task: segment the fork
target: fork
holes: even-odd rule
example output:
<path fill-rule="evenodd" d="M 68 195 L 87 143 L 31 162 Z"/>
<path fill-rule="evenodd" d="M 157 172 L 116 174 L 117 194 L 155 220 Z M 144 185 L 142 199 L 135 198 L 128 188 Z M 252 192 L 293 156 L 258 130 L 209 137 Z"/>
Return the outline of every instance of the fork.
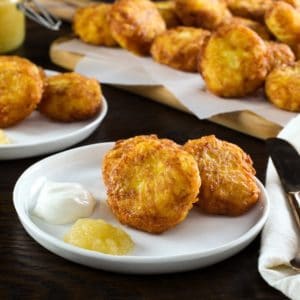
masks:
<path fill-rule="evenodd" d="M 34 0 L 23 0 L 22 2 L 18 3 L 18 8 L 29 18 L 49 29 L 57 31 L 60 27 L 62 22 L 57 18 L 49 13 L 43 5 Z"/>

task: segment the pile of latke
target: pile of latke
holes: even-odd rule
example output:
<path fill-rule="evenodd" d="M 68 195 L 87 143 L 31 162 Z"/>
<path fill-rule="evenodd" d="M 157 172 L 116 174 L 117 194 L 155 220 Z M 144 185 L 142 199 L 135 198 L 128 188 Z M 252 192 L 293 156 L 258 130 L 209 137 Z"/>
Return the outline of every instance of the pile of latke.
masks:
<path fill-rule="evenodd" d="M 152 233 L 161 233 L 182 222 L 187 216 L 195 203 L 203 213 L 232 216 L 237 216 L 247 212 L 257 203 L 260 193 L 255 180 L 255 172 L 251 158 L 237 145 L 218 139 L 213 135 L 191 140 L 182 146 L 168 139 L 160 139 L 155 135 L 144 135 L 118 141 L 113 148 L 105 155 L 102 167 L 102 173 L 107 192 L 109 206 L 113 213 L 122 224 L 144 231 Z"/>
<path fill-rule="evenodd" d="M 209 91 L 221 97 L 227 98 L 242 97 L 253 93 L 266 84 L 266 95 L 268 100 L 279 108 L 291 111 L 300 112 L 300 89 L 295 87 L 300 84 L 300 74 L 295 60 L 300 58 L 300 0 L 211 0 L 181 0 L 152 2 L 148 0 L 116 0 L 114 4 L 95 4 L 79 9 L 74 16 L 73 28 L 75 33 L 85 42 L 96 45 L 111 46 L 119 46 L 139 55 L 151 55 L 155 61 L 179 70 L 190 72 L 199 72 L 203 78 Z"/>
<path fill-rule="evenodd" d="M 0 128 L 5 128 L 13 126 L 19 123 L 26 118 L 36 109 L 42 114 L 51 119 L 62 122 L 69 122 L 85 120 L 95 116 L 100 110 L 102 106 L 102 95 L 100 86 L 97 81 L 75 73 L 65 73 L 47 77 L 43 70 L 27 59 L 15 56 L 0 56 Z"/>

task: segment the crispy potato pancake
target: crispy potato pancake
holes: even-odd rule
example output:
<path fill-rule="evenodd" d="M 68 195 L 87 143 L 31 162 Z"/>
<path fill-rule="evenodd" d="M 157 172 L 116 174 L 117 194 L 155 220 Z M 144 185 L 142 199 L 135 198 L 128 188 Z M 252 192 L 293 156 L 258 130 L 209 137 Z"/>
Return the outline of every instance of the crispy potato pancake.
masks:
<path fill-rule="evenodd" d="M 43 90 L 45 85 L 46 84 L 46 80 L 47 76 L 45 71 L 42 67 L 38 67 L 39 69 L 39 73 L 43 83 Z"/>
<path fill-rule="evenodd" d="M 270 31 L 273 33 L 278 40 L 291 46 L 293 46 L 300 43 L 300 12 L 293 7 L 289 4 L 281 1 L 274 3 L 270 9 L 266 13 L 265 18 L 265 22 Z"/>
<path fill-rule="evenodd" d="M 173 227 L 184 220 L 197 198 L 201 182 L 196 161 L 190 154 L 186 152 L 178 145 L 170 140 L 160 139 L 154 136 L 139 136 L 117 143 L 115 148 L 108 152 L 104 159 L 103 166 L 103 177 L 107 188 L 108 200 L 108 204 L 114 214 L 119 220 L 123 224 L 151 233 L 160 233 Z"/>
<path fill-rule="evenodd" d="M 267 27 L 264 25 L 256 21 L 250 19 L 239 17 L 233 17 L 225 20 L 222 24 L 222 25 L 231 24 L 240 24 L 245 26 L 251 29 L 257 33 L 261 38 L 265 40 L 269 40 L 271 39 L 271 35 Z"/>
<path fill-rule="evenodd" d="M 209 1 L 205 0 L 175 0 L 176 11 L 183 24 L 186 26 L 196 27 L 200 27 L 211 30 L 216 29 L 228 15 L 226 4 L 224 0 L 213 0 Z"/>
<path fill-rule="evenodd" d="M 264 20 L 264 16 L 266 11 L 270 8 L 273 2 L 272 0 L 229 0 L 227 1 L 228 7 L 233 14 L 233 15 L 252 19 L 262 21 Z"/>
<path fill-rule="evenodd" d="M 0 98 L 0 128 L 4 128 L 12 126 L 18 123 L 30 115 L 36 108 L 41 99 L 43 90 L 43 80 L 41 77 L 40 69 L 34 64 L 28 60 L 17 56 L 0 56 L 0 91 L 1 89 Z"/>
<path fill-rule="evenodd" d="M 159 2 L 154 2 L 154 3 L 165 22 L 167 28 L 172 28 L 181 25 L 181 22 L 179 18 L 176 13 L 175 6 L 175 2 L 173 1 L 157 1 Z"/>
<path fill-rule="evenodd" d="M 238 146 L 228 142 L 217 139 L 214 135 L 199 138 L 201 139 L 190 140 L 184 145 L 184 149 L 193 155 L 198 164 L 201 180 L 202 182 L 199 195 L 199 200 L 197 203 L 205 213 L 235 216 L 240 215 L 248 211 L 259 199 L 259 190 L 254 179 L 255 171 L 253 167 L 251 158 Z"/>
<path fill-rule="evenodd" d="M 300 8 L 300 0 L 275 0 L 278 1 L 282 1 L 287 3 L 291 5 L 296 8 Z"/>
<path fill-rule="evenodd" d="M 110 174 L 112 174 L 112 172 L 115 166 L 117 166 L 120 160 L 125 152 L 131 151 L 132 148 L 136 147 L 137 144 L 153 139 L 157 140 L 159 138 L 155 135 L 139 135 L 141 136 L 136 136 L 131 138 L 119 140 L 115 142 L 115 145 L 113 149 L 106 154 L 105 158 L 105 162 L 103 165 L 102 169 L 103 179 L 106 186 L 110 186 Z"/>
<path fill-rule="evenodd" d="M 210 36 L 210 32 L 199 28 L 187 27 L 180 26 L 173 29 L 168 30 L 156 37 L 152 44 L 150 52 L 153 58 L 158 62 L 183 71 L 193 72 L 197 72 L 198 59 L 200 50 L 204 43 L 206 39 Z"/>
<path fill-rule="evenodd" d="M 270 102 L 276 106 L 282 109 L 295 112 L 300 112 L 300 61 L 291 66 L 283 66 L 275 68 L 266 78 L 265 89 L 266 94 Z"/>
<path fill-rule="evenodd" d="M 158 10 L 152 2 L 148 0 L 118 0 L 113 4 L 108 16 L 111 31 L 114 38 L 122 47 L 139 55 L 149 55 L 150 48 L 151 44 L 155 37 L 166 29 L 166 25 Z"/>
<path fill-rule="evenodd" d="M 274 69 L 276 67 L 283 65 L 290 65 L 294 63 L 295 61 L 295 55 L 292 50 L 288 45 L 281 43 L 267 41 L 266 44 L 268 48 L 268 52 L 269 68 L 270 71 Z"/>
<path fill-rule="evenodd" d="M 212 34 L 206 45 L 203 49 L 199 64 L 199 69 L 208 89 L 213 93 L 222 97 L 241 97 L 251 93 L 260 87 L 263 83 L 268 70 L 267 47 L 264 42 L 255 32 L 243 25 L 236 24 L 220 26 L 217 31 Z"/>
<path fill-rule="evenodd" d="M 297 60 L 295 61 L 300 60 L 300 44 L 296 44 L 298 45 L 293 46 L 292 49 L 295 55 L 296 59 Z"/>
<path fill-rule="evenodd" d="M 76 73 L 65 73 L 49 77 L 46 81 L 46 85 L 42 100 L 39 106 L 39 111 L 46 116 L 51 119 L 63 122 L 69 122 L 85 120 L 95 116 L 100 111 L 102 104 L 102 92 L 99 84 L 95 79 L 91 79 Z"/>
<path fill-rule="evenodd" d="M 118 44 L 114 39 L 111 34 L 110 29 L 107 18 L 108 13 L 111 8 L 111 4 L 100 3 L 102 4 L 94 4 L 78 9 L 75 14 L 73 20 L 73 30 L 76 35 L 78 35 L 81 40 L 87 43 L 95 45 L 111 46 L 115 46 Z"/>

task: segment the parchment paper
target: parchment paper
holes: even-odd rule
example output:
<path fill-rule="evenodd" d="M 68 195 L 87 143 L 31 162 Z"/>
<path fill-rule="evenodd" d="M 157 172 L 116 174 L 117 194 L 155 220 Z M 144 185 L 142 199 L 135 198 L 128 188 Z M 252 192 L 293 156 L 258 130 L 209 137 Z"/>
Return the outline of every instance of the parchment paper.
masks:
<path fill-rule="evenodd" d="M 189 110 L 201 119 L 209 118 L 217 114 L 238 111 L 249 110 L 272 122 L 285 126 L 290 120 L 298 115 L 297 113 L 288 112 L 277 108 L 267 101 L 263 94 L 262 90 L 258 91 L 255 95 L 239 99 L 224 99 L 216 96 L 207 91 L 204 82 L 199 74 L 190 73 L 178 71 L 163 65 L 158 64 L 149 57 L 139 57 L 123 49 L 115 48 L 110 48 L 88 45 L 76 39 L 59 44 L 58 49 L 80 54 L 85 56 L 77 65 L 75 71 L 88 76 L 94 77 L 102 83 L 121 85 L 162 85 L 167 89 Z"/>

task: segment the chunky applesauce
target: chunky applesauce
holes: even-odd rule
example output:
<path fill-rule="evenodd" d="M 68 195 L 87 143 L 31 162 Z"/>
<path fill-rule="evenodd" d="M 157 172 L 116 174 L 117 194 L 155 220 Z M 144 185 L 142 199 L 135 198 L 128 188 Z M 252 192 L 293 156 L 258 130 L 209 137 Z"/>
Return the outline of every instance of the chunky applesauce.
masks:
<path fill-rule="evenodd" d="M 113 226 L 100 219 L 90 219 L 86 218 L 84 219 L 80 219 L 76 221 L 69 232 L 64 236 L 64 241 L 73 245 L 86 249 L 100 252 L 113 255 L 124 255 L 128 253 L 133 250 L 134 244 L 132 240 L 128 234 L 121 229 Z"/>

